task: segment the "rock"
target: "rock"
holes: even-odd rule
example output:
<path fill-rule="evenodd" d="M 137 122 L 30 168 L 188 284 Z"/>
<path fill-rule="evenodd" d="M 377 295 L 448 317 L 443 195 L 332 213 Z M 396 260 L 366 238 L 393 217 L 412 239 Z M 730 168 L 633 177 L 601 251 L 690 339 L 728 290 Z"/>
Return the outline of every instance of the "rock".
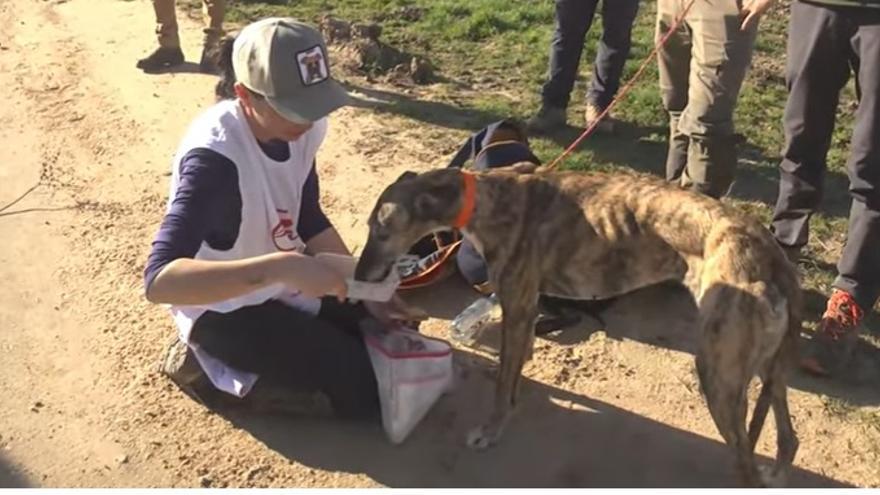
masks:
<path fill-rule="evenodd" d="M 367 40 L 359 40 L 344 44 L 340 52 L 340 62 L 347 70 L 356 71 L 360 71 L 369 68 L 376 67 L 381 57 L 381 49 L 378 42 Z"/>
<path fill-rule="evenodd" d="M 351 39 L 351 25 L 348 23 L 339 19 L 329 15 L 324 15 L 319 22 L 319 28 L 327 43 L 335 43 L 341 41 L 345 41 Z"/>
<path fill-rule="evenodd" d="M 424 13 L 424 9 L 416 6 L 404 6 L 395 10 L 395 17 L 407 21 L 411 22 L 418 21 L 422 17 Z"/>
<path fill-rule="evenodd" d="M 127 464 L 129 461 L 129 456 L 124 454 L 119 456 L 115 459 L 118 464 Z"/>
<path fill-rule="evenodd" d="M 351 25 L 351 32 L 354 37 L 364 38 L 377 41 L 381 35 L 382 31 L 382 26 L 374 23 L 355 23 Z"/>
<path fill-rule="evenodd" d="M 199 485 L 202 487 L 206 488 L 212 486 L 212 485 L 214 481 L 212 477 L 207 475 L 199 477 Z"/>
<path fill-rule="evenodd" d="M 246 481 L 251 481 L 260 473 L 269 469 L 267 466 L 258 465 L 251 468 L 247 471 L 246 476 Z"/>
<path fill-rule="evenodd" d="M 410 63 L 409 71 L 413 81 L 417 84 L 425 84 L 429 83 L 433 76 L 433 68 L 429 61 L 417 56 L 413 56 Z"/>
<path fill-rule="evenodd" d="M 330 16 L 324 16 L 321 21 L 321 29 L 326 40 L 337 42 L 337 48 L 334 59 L 344 70 L 363 74 L 369 80 L 377 76 L 387 76 L 388 80 L 399 83 L 429 84 L 434 78 L 435 67 L 425 57 L 411 55 L 381 41 L 382 25 L 374 23 L 349 23 Z M 421 15 L 421 9 L 408 10 L 404 13 L 410 17 Z"/>

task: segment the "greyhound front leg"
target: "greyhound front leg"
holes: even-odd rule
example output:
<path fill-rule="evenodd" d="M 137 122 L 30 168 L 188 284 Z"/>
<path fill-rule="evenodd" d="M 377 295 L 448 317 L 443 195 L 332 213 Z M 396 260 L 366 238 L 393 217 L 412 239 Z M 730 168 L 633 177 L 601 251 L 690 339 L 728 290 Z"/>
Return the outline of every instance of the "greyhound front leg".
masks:
<path fill-rule="evenodd" d="M 467 442 L 469 447 L 480 450 L 484 449 L 494 444 L 499 440 L 503 430 L 510 418 L 517 398 L 523 365 L 530 355 L 533 342 L 533 328 L 537 313 L 537 292 L 531 297 L 520 293 L 518 297 L 512 301 L 499 293 L 503 314 L 501 351 L 500 356 L 500 367 L 497 378 L 494 408 L 488 420 L 484 425 L 474 428 L 468 433 Z"/>

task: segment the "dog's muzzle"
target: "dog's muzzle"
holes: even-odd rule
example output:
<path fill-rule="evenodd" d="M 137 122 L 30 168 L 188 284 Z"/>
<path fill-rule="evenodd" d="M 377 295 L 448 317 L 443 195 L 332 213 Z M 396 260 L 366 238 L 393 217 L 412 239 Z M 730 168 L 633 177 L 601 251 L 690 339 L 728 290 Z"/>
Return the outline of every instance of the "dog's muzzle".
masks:
<path fill-rule="evenodd" d="M 372 282 L 376 283 L 381 282 L 388 277 L 395 265 L 395 258 L 383 259 L 386 257 L 377 256 L 374 250 L 368 245 L 360 257 L 355 270 L 355 280 L 366 282 Z"/>

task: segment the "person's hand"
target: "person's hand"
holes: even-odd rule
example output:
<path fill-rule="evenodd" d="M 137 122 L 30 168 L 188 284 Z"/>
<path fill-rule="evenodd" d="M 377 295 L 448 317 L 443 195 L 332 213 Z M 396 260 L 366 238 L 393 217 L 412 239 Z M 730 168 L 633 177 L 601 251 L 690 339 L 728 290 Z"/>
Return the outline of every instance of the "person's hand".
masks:
<path fill-rule="evenodd" d="M 347 288 L 345 278 L 337 271 L 325 264 L 310 256 L 295 253 L 291 253 L 282 265 L 278 274 L 279 281 L 291 290 L 298 291 L 308 297 L 334 296 L 340 301 L 344 301 L 347 295 Z"/>
<path fill-rule="evenodd" d="M 742 19 L 741 30 L 745 31 L 749 29 L 758 22 L 761 16 L 770 6 L 773 2 L 773 0 L 744 0 L 743 5 L 740 11 L 740 15 Z"/>
<path fill-rule="evenodd" d="M 407 305 L 396 293 L 389 302 L 364 301 L 364 306 L 370 314 L 384 325 L 388 325 L 397 322 L 413 328 L 418 328 L 418 324 L 429 317 L 424 311 Z"/>

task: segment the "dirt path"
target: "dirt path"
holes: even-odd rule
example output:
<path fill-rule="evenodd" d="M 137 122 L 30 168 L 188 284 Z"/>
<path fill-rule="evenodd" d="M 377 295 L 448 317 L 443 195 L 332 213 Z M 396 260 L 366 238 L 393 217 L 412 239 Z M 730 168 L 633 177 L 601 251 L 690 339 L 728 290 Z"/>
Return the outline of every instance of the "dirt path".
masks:
<path fill-rule="evenodd" d="M 674 291 L 645 291 L 609 311 L 607 332 L 572 331 L 555 342 L 542 341 L 528 370 L 524 402 L 505 442 L 488 454 L 475 454 L 462 447 L 463 432 L 485 412 L 490 391 L 488 354 L 458 353 L 463 375 L 456 393 L 443 400 L 404 446 L 389 447 L 377 425 L 240 416 L 220 417 L 193 404 L 156 373 L 153 365 L 172 327 L 165 310 L 146 304 L 141 295 L 141 270 L 167 194 L 169 159 L 186 124 L 211 99 L 213 79 L 192 70 L 150 77 L 133 69 L 134 60 L 153 44 L 149 3 L 108 0 L 0 0 L 0 85 L 8 96 L 0 109 L 0 209 L 36 185 L 21 201 L 0 212 L 3 240 L 0 244 L 0 350 L 3 366 L 0 381 L 0 486 L 725 486 L 734 482 L 730 456 L 720 442 L 695 386 L 688 328 L 693 308 L 675 306 Z M 365 236 L 364 217 L 379 189 L 407 168 L 423 169 L 442 161 L 435 144 L 453 142 L 463 134 L 361 107 L 339 111 L 319 161 L 327 210 L 347 241 L 356 248 Z M 875 388 L 829 385 L 798 378 L 792 391 L 793 415 L 802 440 L 795 485 L 880 485 L 879 430 L 865 418 L 877 411 L 880 395 Z M 434 308 L 440 318 L 452 316 L 468 296 L 447 287 L 445 308 Z M 184 43 L 191 60 L 197 55 L 198 30 L 182 18 Z M 772 435 L 766 433 L 759 448 L 764 455 L 771 453 Z M 435 319 L 428 331 L 443 335 L 444 322 Z M 836 407 L 842 397 L 862 407 Z M 641 308 L 638 319 L 628 308 Z"/>

